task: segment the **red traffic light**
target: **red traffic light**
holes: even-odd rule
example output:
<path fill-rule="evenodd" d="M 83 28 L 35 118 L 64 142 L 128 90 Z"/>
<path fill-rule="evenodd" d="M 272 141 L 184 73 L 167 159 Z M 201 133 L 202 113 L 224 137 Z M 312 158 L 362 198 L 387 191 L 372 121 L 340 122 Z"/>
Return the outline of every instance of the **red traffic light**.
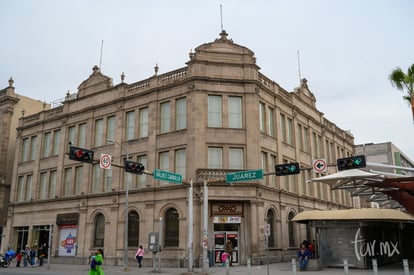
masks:
<path fill-rule="evenodd" d="M 143 174 L 145 168 L 143 164 L 131 161 L 125 160 L 124 166 L 125 172 L 137 174 Z"/>
<path fill-rule="evenodd" d="M 94 153 L 93 151 L 82 148 L 76 147 L 71 146 L 69 150 L 69 159 L 76 161 L 79 161 L 89 163 L 93 163 Z"/>

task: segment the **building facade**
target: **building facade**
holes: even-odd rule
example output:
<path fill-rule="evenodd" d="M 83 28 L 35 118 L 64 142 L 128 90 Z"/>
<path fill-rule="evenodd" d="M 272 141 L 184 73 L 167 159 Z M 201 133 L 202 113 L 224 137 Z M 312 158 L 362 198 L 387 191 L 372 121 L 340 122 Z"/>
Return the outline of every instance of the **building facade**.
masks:
<path fill-rule="evenodd" d="M 192 248 L 195 266 L 202 262 L 203 248 L 209 249 L 218 265 L 226 241 L 230 239 L 234 246 L 233 257 L 234 264 L 245 264 L 249 257 L 254 265 L 267 261 L 266 247 L 269 246 L 270 262 L 289 260 L 303 239 L 313 238 L 314 233 L 310 227 L 293 223 L 291 219 L 299 212 L 314 209 L 339 209 L 352 207 L 352 201 L 346 191 L 331 191 L 326 184 L 307 184 L 305 180 L 318 176 L 312 169 L 313 159 L 326 159 L 327 163 L 334 164 L 337 158 L 354 155 L 354 137 L 325 118 L 316 107 L 316 99 L 304 80 L 296 90 L 290 93 L 262 74 L 252 51 L 233 42 L 224 31 L 216 41 L 200 45 L 191 53 L 185 67 L 160 75 L 156 66 L 154 76 L 138 82 L 126 84 L 124 74 L 116 85 L 95 66 L 91 75 L 81 83 L 76 94 L 68 96 L 61 106 L 21 119 L 18 129 L 18 140 L 5 238 L 14 248 L 26 245 L 49 245 L 54 262 L 61 259 L 84 262 L 90 251 L 104 247 L 106 264 L 122 265 L 125 251 L 125 213 L 128 212 L 128 258 L 132 259 L 139 243 L 148 248 L 150 233 L 159 231 L 162 263 L 171 266 L 184 265 L 189 255 L 189 221 L 193 220 L 193 237 Z M 263 169 L 264 178 L 226 184 L 225 177 L 228 172 Z M 70 160 L 67 154 L 70 145 L 94 150 L 96 163 L 88 164 Z M 277 177 L 273 173 L 275 164 L 298 162 L 302 172 L 297 175 Z M 173 172 L 184 176 L 183 185 L 155 179 L 151 173 L 155 169 Z M 38 157 L 33 160 L 22 160 L 23 141 L 34 137 L 40 140 L 33 149 Z M 124 173 L 123 163 L 126 158 L 143 164 L 148 172 L 142 175 Z M 112 169 L 101 169 L 98 161 L 102 153 L 112 156 Z M 208 209 L 208 232 L 203 232 L 203 212 Z M 204 182 L 208 184 L 208 201 L 204 199 Z M 191 181 L 194 189 L 188 188 Z"/>
<path fill-rule="evenodd" d="M 13 85 L 14 81 L 11 77 L 8 82 L 10 84 L 5 88 L 0 90 L 0 228 L 1 226 L 0 233 L 6 223 L 7 211 L 7 205 L 9 202 L 10 188 L 12 180 L 13 167 L 16 147 L 17 134 L 16 129 L 20 118 L 51 108 L 50 105 L 34 99 L 17 94 Z M 34 155 L 29 153 L 22 158 L 27 159 L 34 158 Z M 28 143 L 24 145 L 28 147 Z"/>

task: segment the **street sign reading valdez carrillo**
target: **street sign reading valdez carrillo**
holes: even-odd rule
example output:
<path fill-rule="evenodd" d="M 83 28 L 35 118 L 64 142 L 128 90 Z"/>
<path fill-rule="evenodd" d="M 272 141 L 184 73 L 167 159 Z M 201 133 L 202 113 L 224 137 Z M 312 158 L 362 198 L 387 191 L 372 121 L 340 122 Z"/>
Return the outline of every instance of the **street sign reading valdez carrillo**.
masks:
<path fill-rule="evenodd" d="M 261 169 L 259 170 L 253 170 L 237 172 L 230 173 L 226 173 L 226 182 L 229 183 L 241 181 L 245 181 L 259 179 L 263 179 L 263 170 Z"/>
<path fill-rule="evenodd" d="M 181 184 L 182 182 L 182 175 L 180 174 L 160 170 L 156 169 L 154 171 L 154 177 L 155 179 L 169 182 Z"/>

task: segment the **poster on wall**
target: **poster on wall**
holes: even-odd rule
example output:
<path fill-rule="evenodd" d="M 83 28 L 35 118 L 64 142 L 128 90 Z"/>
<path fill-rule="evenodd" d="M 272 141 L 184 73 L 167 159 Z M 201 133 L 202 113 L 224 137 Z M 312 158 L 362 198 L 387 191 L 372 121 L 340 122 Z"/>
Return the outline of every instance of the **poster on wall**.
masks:
<path fill-rule="evenodd" d="M 65 225 L 60 227 L 59 234 L 60 237 L 59 242 L 58 256 L 76 256 L 77 231 L 77 225 Z"/>

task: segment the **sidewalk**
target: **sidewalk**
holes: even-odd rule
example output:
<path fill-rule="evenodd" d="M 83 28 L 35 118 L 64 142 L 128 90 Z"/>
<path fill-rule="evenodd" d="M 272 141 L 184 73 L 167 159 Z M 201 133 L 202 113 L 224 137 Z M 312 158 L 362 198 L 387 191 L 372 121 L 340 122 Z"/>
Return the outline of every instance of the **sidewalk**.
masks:
<path fill-rule="evenodd" d="M 219 266 L 209 267 L 208 274 L 216 275 L 265 275 L 269 274 L 286 275 L 293 275 L 291 263 L 287 262 L 283 263 L 269 264 L 269 273 L 267 265 L 251 266 L 249 271 L 248 266 L 234 266 L 230 268 L 228 274 L 225 267 Z M 85 265 L 51 264 L 49 268 L 48 266 L 29 268 L 17 268 L 13 265 L 0 271 L 1 273 L 14 274 L 48 274 L 71 275 L 83 275 L 88 274 L 89 266 Z M 177 275 L 204 274 L 201 268 L 193 268 L 193 272 L 188 272 L 188 268 L 161 268 L 161 272 L 154 272 L 152 267 L 147 267 L 139 268 L 136 266 L 130 265 L 126 271 L 123 266 L 104 266 L 103 268 L 106 275 L 132 274 L 149 275 Z M 380 267 L 378 269 L 378 275 L 386 275 L 405 274 L 402 263 Z M 340 268 L 325 268 L 320 271 L 306 271 L 302 272 L 297 269 L 296 274 L 319 275 L 323 274 L 336 275 L 345 274 L 344 269 Z M 360 275 L 372 275 L 376 273 L 372 270 L 349 269 L 349 275 L 357 274 Z M 414 268 L 412 262 L 410 262 L 411 275 Z"/>

